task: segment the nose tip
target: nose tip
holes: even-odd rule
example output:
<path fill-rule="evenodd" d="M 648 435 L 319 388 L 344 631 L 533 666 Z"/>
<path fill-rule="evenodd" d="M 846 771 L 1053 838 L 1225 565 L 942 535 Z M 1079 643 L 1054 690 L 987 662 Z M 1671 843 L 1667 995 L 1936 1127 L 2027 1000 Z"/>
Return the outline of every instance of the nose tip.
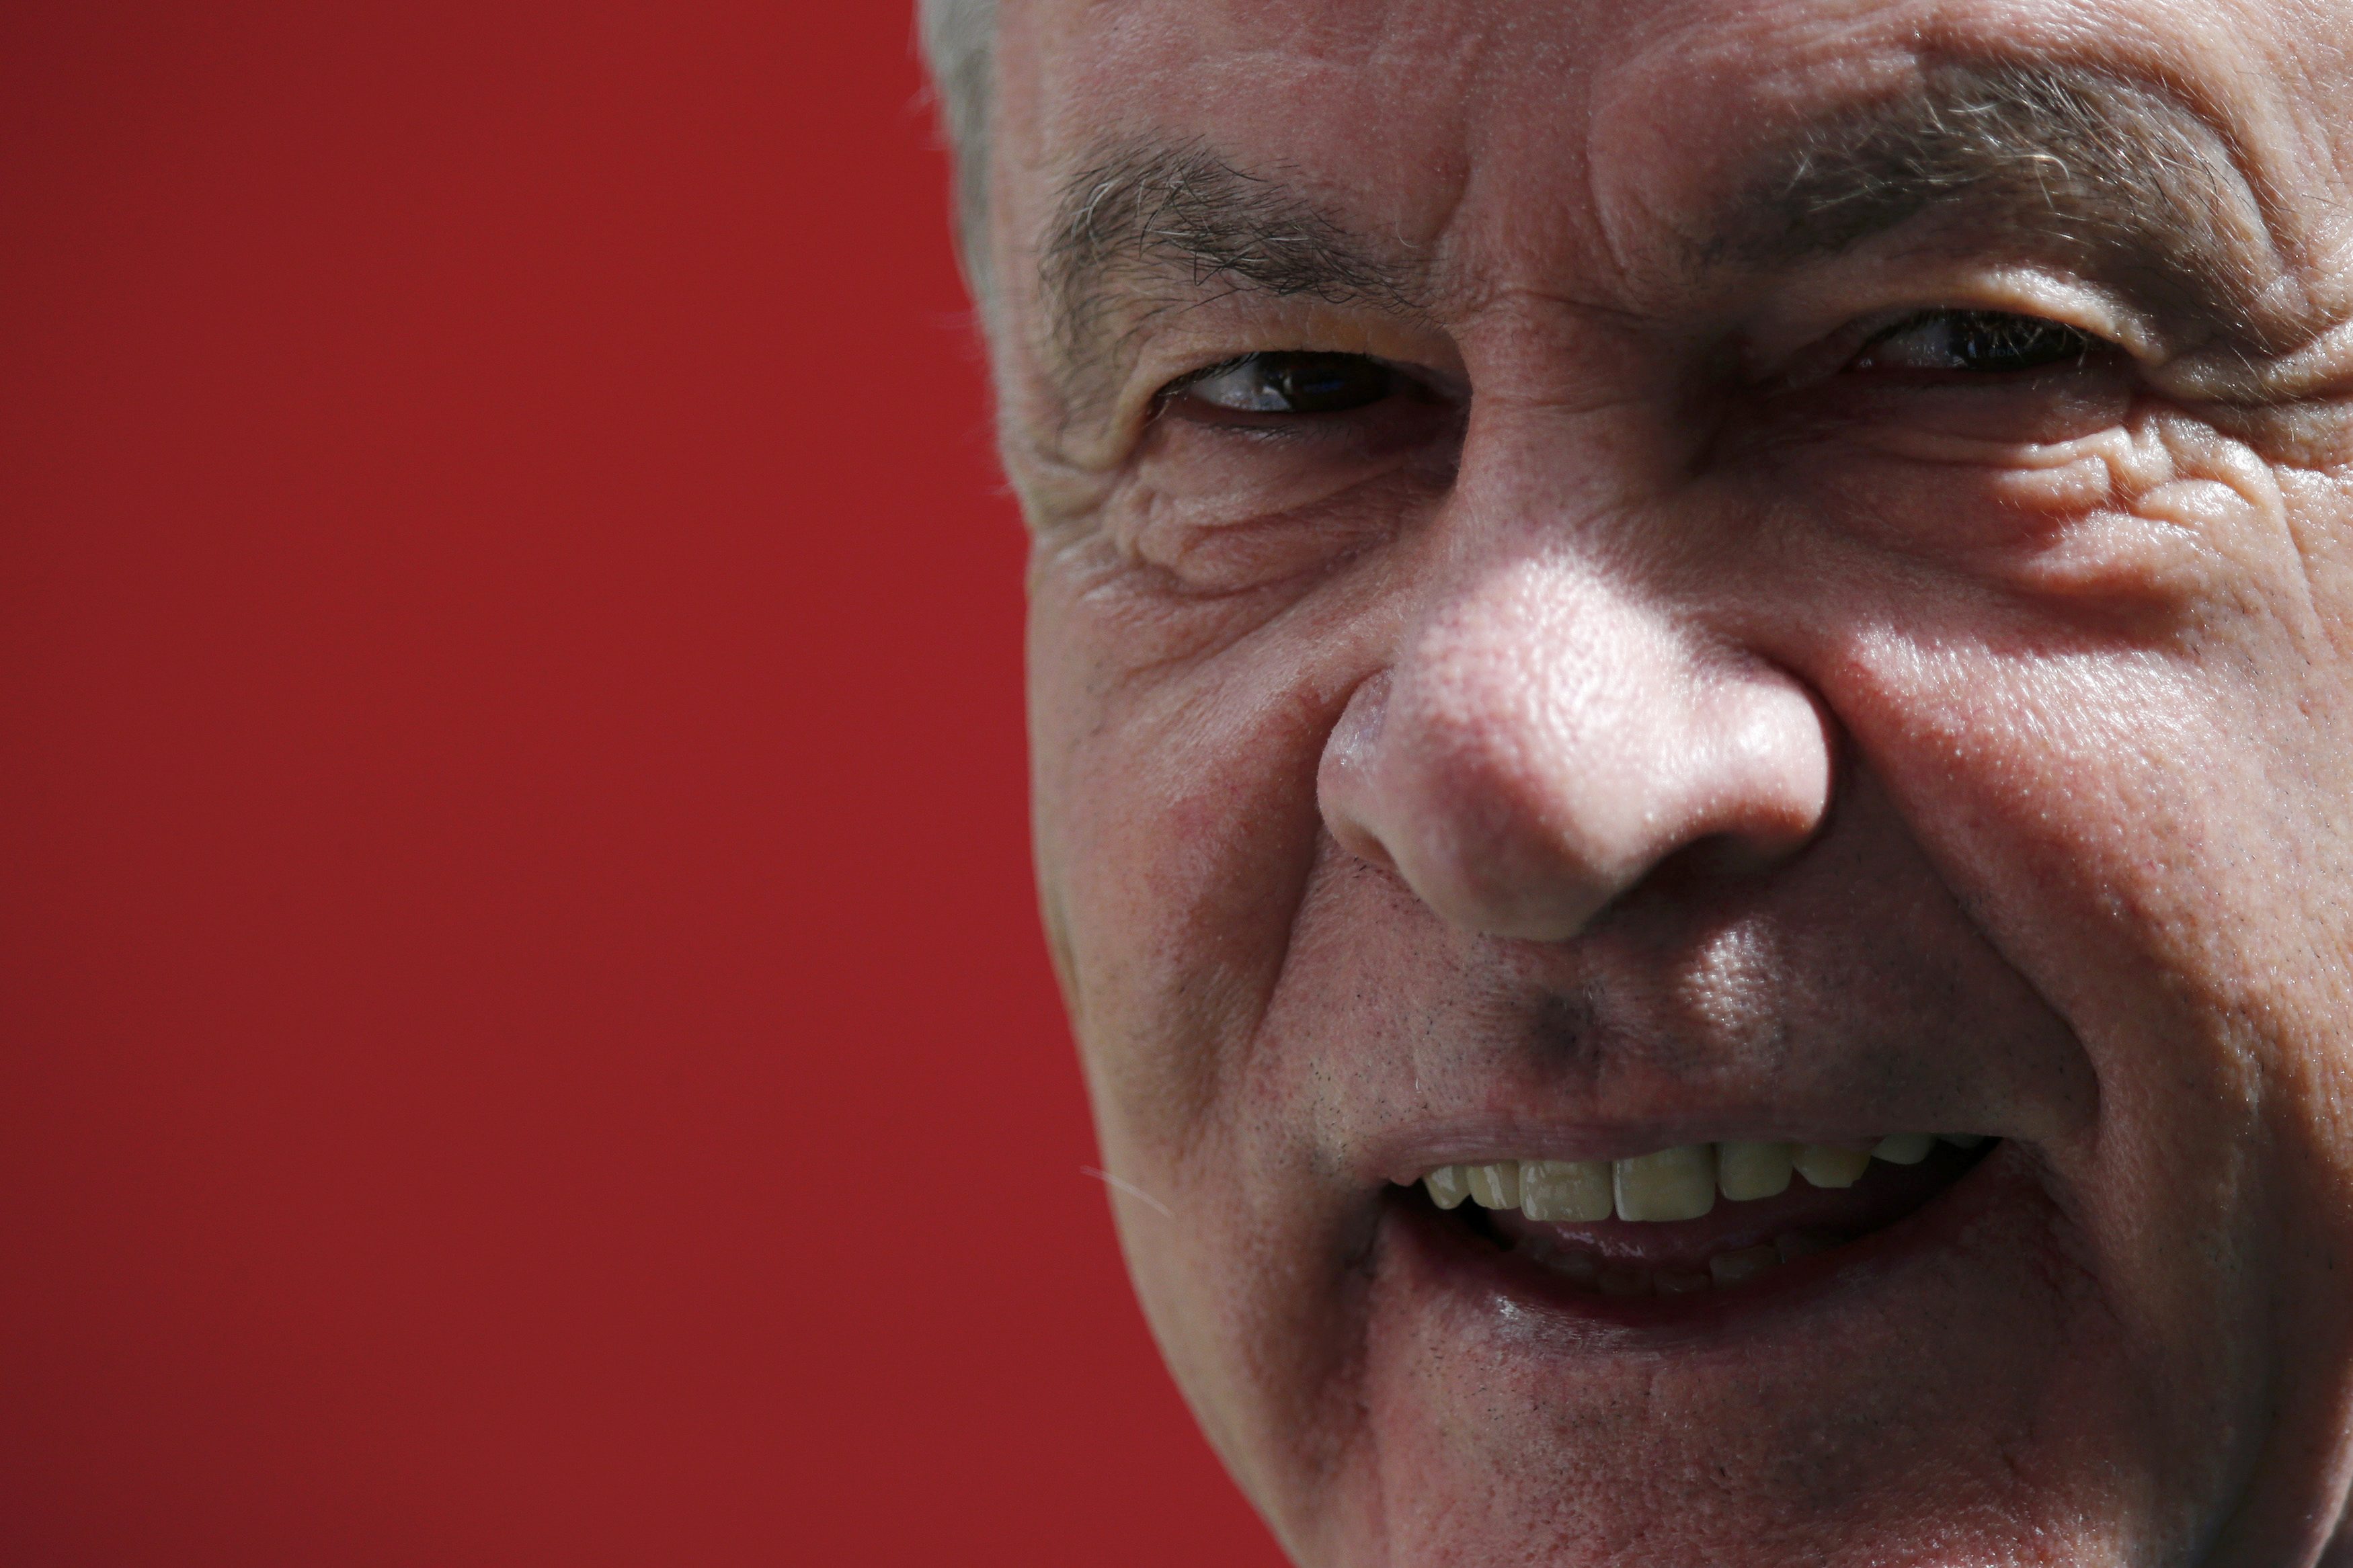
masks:
<path fill-rule="evenodd" d="M 1724 852 L 1711 864 L 1764 868 L 1809 841 L 1829 808 L 1833 744 L 1821 707 L 1793 675 L 1730 649 L 1694 649 L 1651 616 L 1629 606 L 1587 603 L 1565 617 L 1555 605 L 1533 621 L 1505 614 L 1500 625 L 1449 624 L 1422 636 L 1396 665 L 1366 680 L 1352 695 L 1326 742 L 1318 772 L 1318 799 L 1328 829 L 1342 848 L 1396 873 L 1429 908 L 1456 926 L 1486 934 L 1533 940 L 1567 940 L 1676 852 L 1705 843 Z"/>

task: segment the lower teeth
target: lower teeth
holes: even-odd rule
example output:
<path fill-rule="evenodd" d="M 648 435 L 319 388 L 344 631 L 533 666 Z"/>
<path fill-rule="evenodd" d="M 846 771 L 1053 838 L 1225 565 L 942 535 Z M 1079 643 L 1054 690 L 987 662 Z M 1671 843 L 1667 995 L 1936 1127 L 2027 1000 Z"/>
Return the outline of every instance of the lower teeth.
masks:
<path fill-rule="evenodd" d="M 1732 1250 L 1711 1258 L 1704 1270 L 1650 1268 L 1608 1259 L 1586 1249 L 1552 1244 L 1535 1237 L 1521 1242 L 1515 1250 L 1586 1291 L 1618 1297 L 1694 1294 L 1733 1288 L 1780 1266 L 1839 1246 L 1841 1238 L 1828 1232 L 1810 1230 L 1784 1233 L 1769 1244 Z"/>

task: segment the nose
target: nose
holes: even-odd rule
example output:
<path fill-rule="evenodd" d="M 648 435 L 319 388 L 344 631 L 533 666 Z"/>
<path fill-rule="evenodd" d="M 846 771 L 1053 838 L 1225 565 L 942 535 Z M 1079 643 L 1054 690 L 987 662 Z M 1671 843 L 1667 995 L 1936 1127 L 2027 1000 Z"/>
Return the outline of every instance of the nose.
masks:
<path fill-rule="evenodd" d="M 1408 638 L 1394 665 L 1358 686 L 1328 739 L 1318 770 L 1318 801 L 1329 831 L 1345 849 L 1393 870 L 1440 916 L 1469 931 L 1520 939 L 1566 940 L 1676 852 L 1709 840 L 1759 869 L 1799 848 L 1820 826 L 1829 804 L 1833 746 L 1821 709 L 1795 676 L 1680 620 L 1670 610 L 1570 564 L 1526 561 L 1496 570 L 1440 606 Z"/>

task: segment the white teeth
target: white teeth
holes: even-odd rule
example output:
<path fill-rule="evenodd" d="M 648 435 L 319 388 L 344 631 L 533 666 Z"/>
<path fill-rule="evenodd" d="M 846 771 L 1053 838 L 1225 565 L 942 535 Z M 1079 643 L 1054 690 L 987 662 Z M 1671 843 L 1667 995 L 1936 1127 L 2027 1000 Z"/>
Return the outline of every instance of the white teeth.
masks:
<path fill-rule="evenodd" d="M 1514 1248 L 1543 1268 L 1585 1291 L 1617 1297 L 1647 1297 L 1704 1293 L 1733 1288 L 1781 1265 L 1785 1248 L 1767 1244 L 1720 1253 L 1709 1258 L 1704 1269 L 1649 1267 L 1623 1260 L 1609 1261 L 1582 1247 L 1548 1246 L 1533 1237 Z M 1783 1238 L 1793 1245 L 1787 1249 L 1791 1257 L 1806 1255 L 1809 1241 L 1794 1236 Z M 1833 1244 L 1828 1237 L 1810 1238 L 1814 1251 Z"/>
<path fill-rule="evenodd" d="M 1596 1222 L 1612 1217 L 1614 1200 L 1611 1169 L 1607 1162 L 1525 1161 L 1519 1165 L 1522 1210 L 1528 1219 L 1542 1222 Z"/>
<path fill-rule="evenodd" d="M 1519 1161 L 1484 1164 L 1468 1167 L 1467 1173 L 1471 1197 L 1482 1206 L 1490 1209 L 1518 1208 L 1522 1200 Z"/>
<path fill-rule="evenodd" d="M 1542 1233 L 1536 1233 L 1519 1242 L 1514 1249 L 1527 1256 L 1549 1268 L 1589 1288 L 1598 1284 L 1599 1261 L 1590 1251 L 1574 1246 L 1559 1244 Z"/>
<path fill-rule="evenodd" d="M 1465 1167 L 1449 1165 L 1433 1170 L 1423 1177 L 1423 1184 L 1436 1205 L 1442 1210 L 1451 1210 L 1460 1205 L 1471 1194 Z"/>
<path fill-rule="evenodd" d="M 1735 1284 L 1777 1266 L 1781 1260 L 1778 1251 L 1771 1245 L 1762 1245 L 1716 1255 L 1709 1259 L 1709 1270 L 1713 1282 L 1719 1287 Z"/>
<path fill-rule="evenodd" d="M 1749 1201 L 1777 1195 L 1788 1186 L 1793 1168 L 1793 1149 L 1786 1142 L 1729 1142 L 1717 1144 L 1718 1183 L 1724 1197 L 1736 1201 Z"/>
<path fill-rule="evenodd" d="M 1816 1188 L 1842 1189 L 1862 1178 L 1874 1159 L 1900 1165 L 1918 1165 L 1942 1142 L 1967 1151 L 1989 1142 L 1983 1135 L 1907 1133 L 1886 1134 L 1866 1150 L 1827 1144 L 1746 1140 L 1684 1145 L 1613 1162 L 1521 1160 L 1442 1166 L 1427 1173 L 1421 1180 L 1436 1206 L 1451 1211 L 1468 1199 L 1487 1209 L 1520 1208 L 1532 1222 L 1579 1224 L 1608 1220 L 1672 1221 L 1698 1218 L 1711 1211 L 1718 1190 L 1726 1200 L 1747 1203 L 1786 1192 L 1794 1172 Z"/>
<path fill-rule="evenodd" d="M 1713 1144 L 1682 1145 L 1647 1155 L 1615 1162 L 1613 1169 L 1617 1214 L 1625 1220 L 1678 1221 L 1700 1217 L 1712 1210 L 1716 1195 L 1715 1153 Z"/>
<path fill-rule="evenodd" d="M 1852 1150 L 1833 1145 L 1805 1144 L 1794 1155 L 1794 1168 L 1816 1188 L 1839 1189 L 1852 1185 L 1867 1171 L 1872 1156 L 1868 1151 Z"/>

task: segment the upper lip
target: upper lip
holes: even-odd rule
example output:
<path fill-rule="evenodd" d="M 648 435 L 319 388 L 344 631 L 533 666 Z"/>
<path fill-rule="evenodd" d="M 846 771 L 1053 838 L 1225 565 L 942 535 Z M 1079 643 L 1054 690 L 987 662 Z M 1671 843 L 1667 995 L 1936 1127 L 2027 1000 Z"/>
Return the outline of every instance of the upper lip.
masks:
<path fill-rule="evenodd" d="M 1882 996 L 1871 978 L 1893 963 L 1858 936 L 1857 982 L 1823 973 L 1824 954 L 1806 952 L 1726 976 L 1691 956 L 1707 944 L 1694 932 L 1609 931 L 1557 949 L 1482 943 L 1476 952 L 1498 962 L 1440 976 L 1408 972 L 1366 975 L 1358 1002 L 1398 1021 L 1341 1083 L 1326 1144 L 1364 1187 L 1413 1180 L 1438 1165 L 1512 1160 L 1617 1161 L 1687 1144 L 1743 1141 L 1864 1144 L 1895 1132 L 1968 1133 L 2035 1145 L 2070 1139 L 2098 1117 L 2098 1085 L 2067 1021 L 1997 963 L 1923 964 L 1936 983 L 1906 983 Z M 1787 932 L 1758 945 L 1772 951 L 1800 945 Z"/>

